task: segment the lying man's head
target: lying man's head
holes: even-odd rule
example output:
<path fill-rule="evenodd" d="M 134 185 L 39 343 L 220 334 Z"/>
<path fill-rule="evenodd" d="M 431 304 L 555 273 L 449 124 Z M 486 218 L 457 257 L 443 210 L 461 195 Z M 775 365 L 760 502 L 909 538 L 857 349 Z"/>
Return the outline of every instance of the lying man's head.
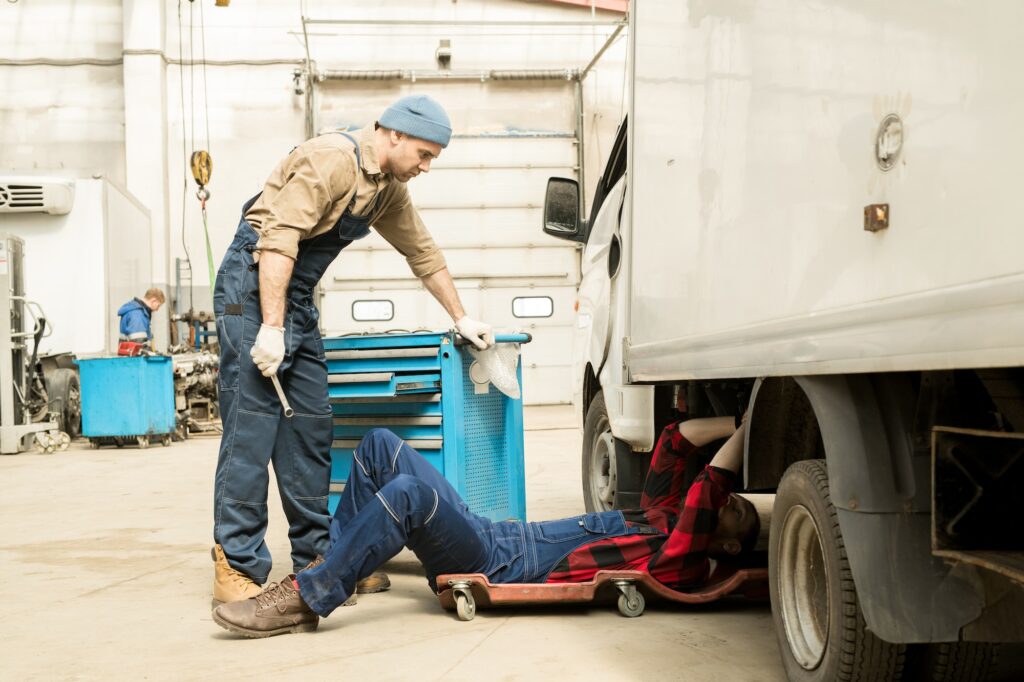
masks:
<path fill-rule="evenodd" d="M 736 555 L 742 552 L 746 553 L 754 550 L 760 531 L 760 520 L 754 505 L 741 495 L 731 494 L 728 501 L 718 512 L 718 524 L 712 536 L 708 551 L 713 555 Z"/>

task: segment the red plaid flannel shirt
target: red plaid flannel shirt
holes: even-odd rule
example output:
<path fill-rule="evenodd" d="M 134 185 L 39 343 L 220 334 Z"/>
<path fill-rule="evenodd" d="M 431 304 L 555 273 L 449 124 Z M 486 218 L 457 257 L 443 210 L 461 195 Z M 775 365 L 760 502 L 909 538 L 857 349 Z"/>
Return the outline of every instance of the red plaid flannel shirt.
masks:
<path fill-rule="evenodd" d="M 589 580 L 600 570 L 644 570 L 664 584 L 674 588 L 691 587 L 704 581 L 709 571 L 707 548 L 718 521 L 718 510 L 726 504 L 735 482 L 735 473 L 708 465 L 696 478 L 686 493 L 685 503 L 682 498 L 687 459 L 697 448 L 679 433 L 679 421 L 666 427 L 659 438 L 645 482 L 639 510 L 623 510 L 628 525 L 638 533 L 599 540 L 580 547 L 562 560 L 549 575 L 547 582 L 581 582 Z"/>

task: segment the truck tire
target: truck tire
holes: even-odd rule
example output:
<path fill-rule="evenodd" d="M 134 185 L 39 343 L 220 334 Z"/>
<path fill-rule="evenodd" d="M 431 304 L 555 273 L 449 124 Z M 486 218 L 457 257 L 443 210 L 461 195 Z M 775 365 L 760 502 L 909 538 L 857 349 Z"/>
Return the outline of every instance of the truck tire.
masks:
<path fill-rule="evenodd" d="M 45 377 L 45 382 L 51 410 L 55 415 L 61 431 L 67 433 L 69 437 L 74 438 L 81 434 L 81 394 L 79 376 L 74 370 L 65 368 L 57 368 L 48 373 Z"/>
<path fill-rule="evenodd" d="M 611 430 L 604 399 L 603 392 L 598 392 L 592 400 L 588 409 L 584 427 L 582 455 L 582 484 L 585 507 L 588 512 L 608 511 L 614 508 L 618 483 L 615 450 L 618 446 Z"/>
<path fill-rule="evenodd" d="M 916 644 L 908 646 L 904 675 L 904 680 L 908 682 L 982 682 L 989 679 L 994 667 L 998 645 L 984 642 L 956 642 L 950 643 Z"/>
<path fill-rule="evenodd" d="M 787 677 L 794 682 L 870 681 L 886 682 L 901 678 L 905 645 L 886 643 L 867 630 L 848 563 L 835 507 L 831 504 L 825 460 L 805 460 L 793 464 L 786 471 L 778 488 L 771 519 L 769 546 L 770 591 L 773 620 Z"/>

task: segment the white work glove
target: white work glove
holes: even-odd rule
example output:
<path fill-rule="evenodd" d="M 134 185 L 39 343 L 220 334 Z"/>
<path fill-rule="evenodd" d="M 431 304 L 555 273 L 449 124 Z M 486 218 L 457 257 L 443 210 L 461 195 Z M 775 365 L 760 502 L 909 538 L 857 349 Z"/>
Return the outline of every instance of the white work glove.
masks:
<path fill-rule="evenodd" d="M 455 324 L 457 331 L 462 336 L 480 350 L 486 350 L 495 344 L 495 339 L 491 326 L 485 323 L 474 320 L 467 316 L 462 316 Z"/>
<path fill-rule="evenodd" d="M 284 329 L 262 323 L 251 351 L 251 355 L 256 365 L 264 376 L 270 377 L 274 375 L 285 357 Z"/>

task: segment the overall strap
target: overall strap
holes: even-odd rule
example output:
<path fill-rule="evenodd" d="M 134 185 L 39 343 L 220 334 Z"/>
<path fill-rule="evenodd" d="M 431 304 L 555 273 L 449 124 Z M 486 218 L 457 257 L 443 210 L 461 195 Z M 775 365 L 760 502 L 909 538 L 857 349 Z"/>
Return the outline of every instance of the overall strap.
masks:
<path fill-rule="evenodd" d="M 357 158 L 357 166 L 361 166 L 361 155 L 359 145 L 357 141 L 350 135 L 344 131 L 332 131 L 333 133 L 342 135 L 348 139 L 353 144 L 355 153 Z"/>
<path fill-rule="evenodd" d="M 339 131 L 330 131 L 333 133 L 342 135 L 353 144 L 357 162 L 357 170 L 356 168 L 357 175 L 360 171 L 361 165 L 361 157 L 360 148 L 358 142 L 349 134 L 347 132 L 338 130 Z M 351 212 L 355 204 L 356 197 L 354 194 L 346 212 Z"/>

